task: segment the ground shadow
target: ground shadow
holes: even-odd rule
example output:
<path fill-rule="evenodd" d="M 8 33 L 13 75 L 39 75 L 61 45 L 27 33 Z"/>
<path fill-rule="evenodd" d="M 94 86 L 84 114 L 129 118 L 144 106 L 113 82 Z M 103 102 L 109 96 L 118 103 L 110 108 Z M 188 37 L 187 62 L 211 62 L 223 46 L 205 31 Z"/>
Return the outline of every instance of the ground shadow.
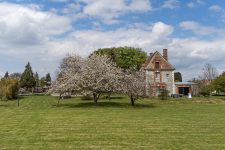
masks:
<path fill-rule="evenodd" d="M 124 97 L 118 96 L 113 96 L 109 98 L 103 97 L 99 99 L 102 99 L 110 100 L 119 99 L 124 99 Z"/>
<path fill-rule="evenodd" d="M 58 108 L 59 107 L 76 108 L 94 108 L 98 107 L 101 108 L 105 107 L 108 108 L 106 107 L 117 108 L 129 108 L 127 107 L 136 108 L 152 108 L 156 107 L 155 105 L 151 104 L 135 104 L 135 106 L 131 106 L 131 104 L 129 103 L 120 103 L 108 101 L 106 102 L 98 102 L 98 104 L 97 105 L 92 102 L 87 102 L 74 104 L 70 103 L 63 103 L 59 104 Z M 56 106 L 58 105 L 54 105 L 52 106 Z"/>
<path fill-rule="evenodd" d="M 0 107 L 8 107 L 8 105 L 0 104 Z"/>
<path fill-rule="evenodd" d="M 7 100 L 0 100 L 0 107 L 8 107 L 8 105 L 6 104 L 2 104 L 5 103 L 7 102 Z"/>

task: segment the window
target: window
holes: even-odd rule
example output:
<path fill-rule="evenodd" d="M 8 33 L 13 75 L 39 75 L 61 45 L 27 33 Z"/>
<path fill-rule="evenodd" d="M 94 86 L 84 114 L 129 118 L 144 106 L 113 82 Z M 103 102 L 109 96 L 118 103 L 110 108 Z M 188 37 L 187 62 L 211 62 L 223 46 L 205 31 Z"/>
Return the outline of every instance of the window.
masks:
<path fill-rule="evenodd" d="M 156 71 L 155 82 L 160 82 L 160 74 L 161 73 L 157 72 Z"/>
<path fill-rule="evenodd" d="M 156 76 L 157 79 L 160 78 L 160 72 L 159 74 L 157 71 Z"/>
<path fill-rule="evenodd" d="M 166 77 L 167 82 L 169 82 L 170 81 L 169 76 L 169 72 L 168 74 L 167 72 Z"/>
<path fill-rule="evenodd" d="M 155 69 L 158 70 L 159 70 L 160 66 L 159 68 L 159 62 L 155 62 Z"/>

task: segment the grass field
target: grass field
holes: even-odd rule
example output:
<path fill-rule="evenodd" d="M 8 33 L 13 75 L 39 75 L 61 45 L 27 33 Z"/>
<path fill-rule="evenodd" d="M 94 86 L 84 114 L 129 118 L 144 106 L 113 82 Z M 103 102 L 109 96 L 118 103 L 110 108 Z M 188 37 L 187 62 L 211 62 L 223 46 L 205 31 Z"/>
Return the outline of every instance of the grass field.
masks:
<path fill-rule="evenodd" d="M 183 98 L 181 99 L 162 101 L 155 99 L 141 100 L 137 102 L 135 107 L 131 107 L 127 98 L 117 98 L 110 100 L 100 100 L 98 106 L 94 106 L 92 101 L 83 101 L 77 98 L 62 101 L 60 106 L 56 108 L 57 99 L 49 96 L 32 96 L 21 98 L 21 106 L 17 107 L 17 101 L 0 101 L 0 149 L 57 149 L 61 150 L 66 149 L 122 149 L 177 149 L 181 150 L 188 149 L 225 149 L 225 99 L 220 97 L 206 98 L 197 98 L 190 100 Z"/>

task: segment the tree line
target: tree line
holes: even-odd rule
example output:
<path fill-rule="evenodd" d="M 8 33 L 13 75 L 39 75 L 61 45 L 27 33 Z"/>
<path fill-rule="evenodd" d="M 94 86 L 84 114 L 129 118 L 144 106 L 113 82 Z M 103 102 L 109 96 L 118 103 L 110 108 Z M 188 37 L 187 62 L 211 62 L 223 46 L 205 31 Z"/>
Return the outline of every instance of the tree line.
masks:
<path fill-rule="evenodd" d="M 49 73 L 47 73 L 45 77 L 39 78 L 39 76 L 37 72 L 34 74 L 32 70 L 32 68 L 29 62 L 28 63 L 25 67 L 25 69 L 23 73 L 15 73 L 9 74 L 7 71 L 4 76 L 0 81 L 0 99 L 17 99 L 18 97 L 19 92 L 33 92 L 34 88 L 39 87 L 50 86 L 51 84 L 51 77 Z"/>

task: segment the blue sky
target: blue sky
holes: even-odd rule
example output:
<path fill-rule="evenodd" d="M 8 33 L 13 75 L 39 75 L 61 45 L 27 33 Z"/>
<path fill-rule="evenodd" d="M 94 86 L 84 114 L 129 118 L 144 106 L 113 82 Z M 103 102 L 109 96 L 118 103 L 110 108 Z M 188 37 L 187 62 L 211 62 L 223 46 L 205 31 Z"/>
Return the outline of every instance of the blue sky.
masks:
<path fill-rule="evenodd" d="M 205 63 L 211 63 L 221 72 L 225 70 L 225 33 L 225 1 L 221 0 L 121 0 L 25 0 L 0 0 L 0 75 L 4 75 L 7 70 L 9 73 L 18 72 L 22 72 L 27 62 L 30 61 L 33 68 L 34 72 L 38 72 L 41 76 L 49 72 L 54 75 L 61 59 L 68 53 L 73 53 L 81 55 L 85 57 L 98 48 L 120 46 L 131 46 L 141 48 L 148 53 L 153 52 L 157 50 L 161 52 L 163 48 L 168 48 L 169 52 L 169 62 L 174 65 L 177 70 L 181 72 L 186 80 L 190 79 L 199 75 Z"/>

